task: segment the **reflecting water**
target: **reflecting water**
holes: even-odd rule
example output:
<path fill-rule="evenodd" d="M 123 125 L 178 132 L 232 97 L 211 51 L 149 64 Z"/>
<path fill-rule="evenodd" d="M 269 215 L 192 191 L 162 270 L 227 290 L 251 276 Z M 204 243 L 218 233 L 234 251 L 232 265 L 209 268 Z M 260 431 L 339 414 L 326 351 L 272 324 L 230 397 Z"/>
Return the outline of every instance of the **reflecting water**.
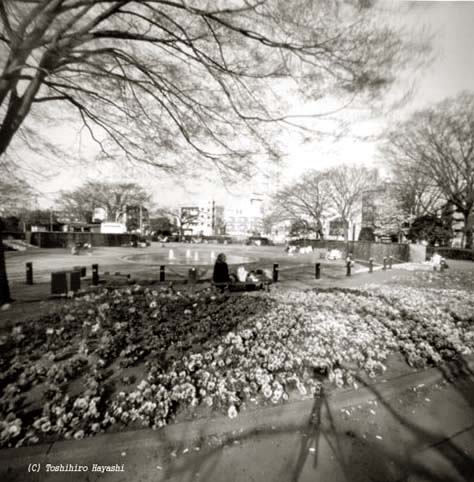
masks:
<path fill-rule="evenodd" d="M 158 253 L 148 253 L 132 255 L 123 257 L 124 260 L 141 264 L 160 264 L 164 265 L 168 264 L 179 265 L 211 265 L 215 263 L 216 255 L 214 251 L 210 252 L 206 251 L 192 250 L 182 250 L 184 251 L 170 249 L 168 252 Z M 255 261 L 253 258 L 235 255 L 226 253 L 227 264 L 240 264 L 249 263 Z"/>

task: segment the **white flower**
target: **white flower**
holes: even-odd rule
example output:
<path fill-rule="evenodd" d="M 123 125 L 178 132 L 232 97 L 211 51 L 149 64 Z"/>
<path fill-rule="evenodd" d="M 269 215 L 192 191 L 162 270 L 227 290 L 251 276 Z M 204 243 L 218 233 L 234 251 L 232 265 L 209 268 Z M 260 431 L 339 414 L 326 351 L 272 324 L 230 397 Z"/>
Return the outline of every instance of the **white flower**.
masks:
<path fill-rule="evenodd" d="M 265 398 L 269 399 L 272 396 L 273 392 L 270 386 L 268 385 L 264 385 L 262 388 L 262 392 Z"/>
<path fill-rule="evenodd" d="M 233 418 L 237 417 L 238 413 L 236 407 L 233 405 L 231 405 L 228 409 L 228 414 L 229 418 Z"/>
<path fill-rule="evenodd" d="M 12 438 L 18 436 L 21 431 L 20 424 L 13 424 L 9 426 L 8 431 L 9 436 L 12 437 Z"/>

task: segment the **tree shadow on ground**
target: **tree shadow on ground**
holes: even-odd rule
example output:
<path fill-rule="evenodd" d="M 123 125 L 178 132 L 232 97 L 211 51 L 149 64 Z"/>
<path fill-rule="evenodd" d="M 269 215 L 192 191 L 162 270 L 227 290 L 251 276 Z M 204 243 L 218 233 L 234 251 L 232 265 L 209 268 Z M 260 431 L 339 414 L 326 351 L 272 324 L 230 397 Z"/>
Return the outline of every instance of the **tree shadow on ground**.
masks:
<path fill-rule="evenodd" d="M 358 381 L 367 389 L 402 429 L 404 429 L 415 442 L 416 446 L 412 448 L 406 446 L 399 454 L 389 451 L 382 445 L 372 445 L 370 449 L 373 455 L 374 460 L 390 460 L 391 465 L 395 464 L 402 474 L 396 481 L 403 481 L 418 475 L 423 481 L 443 482 L 454 481 L 468 481 L 474 479 L 474 459 L 467 454 L 457 446 L 453 438 L 460 433 L 448 434 L 440 430 L 428 429 L 411 420 L 396 409 L 394 403 L 384 397 L 375 385 L 370 385 L 359 377 Z M 456 378 L 456 383 L 450 386 L 463 397 L 470 392 L 470 399 L 474 390 L 474 379 L 471 373 L 468 377 Z M 445 465 L 456 469 L 450 473 L 439 473 L 428 461 L 424 461 L 417 455 L 431 450 L 433 457 Z M 473 424 L 462 432 L 467 432 L 474 427 Z M 472 407 L 467 398 L 468 406 Z M 440 368 L 441 373 L 445 370 Z"/>
<path fill-rule="evenodd" d="M 378 387 L 359 379 L 360 383 L 387 414 L 384 418 L 393 419 L 393 441 L 387 443 L 372 437 L 367 439 L 357 427 L 351 426 L 351 421 L 341 419 L 340 411 L 332 406 L 331 397 L 323 393 L 314 399 L 311 410 L 303 423 L 286 424 L 279 427 L 251 430 L 227 436 L 210 444 L 205 426 L 201 431 L 197 444 L 202 446 L 202 450 L 190 456 L 172 461 L 167 467 L 164 480 L 195 480 L 197 472 L 200 480 L 213 481 L 223 456 L 223 446 L 231 447 L 235 444 L 243 444 L 258 440 L 264 443 L 276 438 L 291 440 L 297 433 L 298 447 L 288 445 L 288 451 L 293 454 L 290 460 L 281 465 L 278 480 L 295 482 L 305 480 L 312 480 L 323 473 L 329 475 L 328 464 L 332 465 L 334 480 L 359 481 L 386 481 L 463 482 L 474 481 L 474 460 L 461 449 L 453 438 L 462 433 L 448 434 L 439 429 L 427 428 L 402 413 L 395 405 L 395 401 L 385 398 Z M 460 360 L 461 373 L 457 367 L 455 383 L 451 387 L 469 403 L 474 392 L 474 376 L 465 361 Z M 454 370 L 453 365 L 440 369 L 441 373 Z M 248 465 L 260 463 L 249 459 Z M 177 451 L 182 451 L 185 446 L 178 446 Z M 234 474 L 228 474 L 230 478 L 237 479 Z M 471 427 L 461 432 L 468 434 Z"/>

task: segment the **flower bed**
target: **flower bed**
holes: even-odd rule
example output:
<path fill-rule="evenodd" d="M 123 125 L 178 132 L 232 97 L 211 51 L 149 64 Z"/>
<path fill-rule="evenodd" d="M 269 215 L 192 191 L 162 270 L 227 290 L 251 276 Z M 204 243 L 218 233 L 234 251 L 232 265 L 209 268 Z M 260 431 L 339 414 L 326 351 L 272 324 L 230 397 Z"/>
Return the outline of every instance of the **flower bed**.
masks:
<path fill-rule="evenodd" d="M 328 379 L 336 385 L 353 384 L 356 371 L 363 370 L 372 376 L 384 371 L 387 357 L 391 352 L 400 351 L 412 366 L 423 366 L 471 352 L 474 347 L 474 295 L 466 291 L 443 291 L 385 287 L 366 291 L 330 290 L 323 292 L 264 293 L 231 297 L 210 291 L 190 296 L 165 290 L 155 291 L 137 286 L 131 289 L 113 290 L 73 300 L 57 314 L 15 326 L 9 335 L 0 339 L 0 446 L 17 446 L 59 438 L 81 438 L 106 430 L 139 425 L 158 428 L 169 422 L 176 414 L 197 406 L 206 406 L 223 410 L 232 418 L 250 400 L 266 403 L 281 403 L 293 393 L 310 394 L 319 392 L 323 380 Z"/>

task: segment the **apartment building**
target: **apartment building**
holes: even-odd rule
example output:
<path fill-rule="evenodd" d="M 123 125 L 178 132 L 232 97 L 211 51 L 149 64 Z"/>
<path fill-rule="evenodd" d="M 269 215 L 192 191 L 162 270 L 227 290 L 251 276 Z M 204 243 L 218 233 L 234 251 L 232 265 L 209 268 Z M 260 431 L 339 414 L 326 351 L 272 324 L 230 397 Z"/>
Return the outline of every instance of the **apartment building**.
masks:
<path fill-rule="evenodd" d="M 224 232 L 224 207 L 218 205 L 212 200 L 202 201 L 181 207 L 180 210 L 182 224 L 184 228 L 184 234 L 194 236 L 208 236 L 225 234 Z"/>
<path fill-rule="evenodd" d="M 252 235 L 259 235 L 263 234 L 263 198 L 256 195 L 251 197 L 237 199 L 226 205 L 224 211 L 225 234 L 237 238 L 245 238 Z"/>

